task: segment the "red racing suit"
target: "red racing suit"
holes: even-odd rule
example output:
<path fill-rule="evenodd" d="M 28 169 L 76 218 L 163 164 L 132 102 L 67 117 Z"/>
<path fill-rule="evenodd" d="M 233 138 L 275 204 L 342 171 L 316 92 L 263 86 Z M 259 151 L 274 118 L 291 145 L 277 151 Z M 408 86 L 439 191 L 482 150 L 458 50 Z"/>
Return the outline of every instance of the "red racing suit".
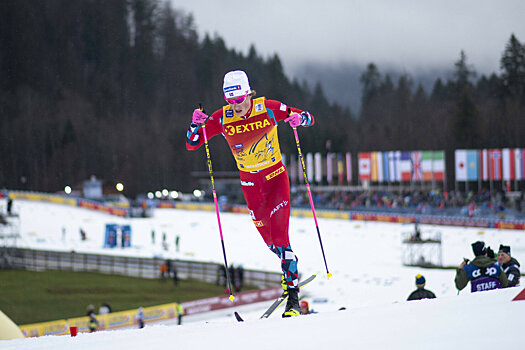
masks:
<path fill-rule="evenodd" d="M 280 257 L 284 277 L 289 288 L 296 288 L 298 283 L 297 264 L 297 259 L 291 248 L 288 235 L 290 210 L 290 189 L 287 171 L 283 164 L 277 133 L 277 122 L 288 118 L 288 107 L 293 112 L 300 113 L 303 126 L 311 126 L 314 122 L 313 116 L 309 113 L 296 108 L 289 107 L 279 101 L 269 100 L 262 97 L 252 100 L 251 108 L 248 112 L 246 117 L 237 116 L 229 104 L 211 114 L 206 125 L 206 133 L 209 140 L 216 135 L 221 134 L 225 137 L 239 169 L 242 190 L 256 228 L 269 248 Z M 202 127 L 192 124 L 188 132 L 186 145 L 188 150 L 194 150 L 200 147 L 204 142 Z"/>

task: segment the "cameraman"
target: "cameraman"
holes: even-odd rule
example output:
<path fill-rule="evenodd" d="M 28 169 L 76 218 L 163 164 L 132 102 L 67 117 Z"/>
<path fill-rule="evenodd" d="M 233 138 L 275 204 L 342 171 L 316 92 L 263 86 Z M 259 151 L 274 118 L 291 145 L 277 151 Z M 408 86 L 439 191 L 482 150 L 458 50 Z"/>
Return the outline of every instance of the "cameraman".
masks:
<path fill-rule="evenodd" d="M 485 291 L 507 287 L 508 283 L 507 277 L 502 269 L 500 264 L 494 260 L 494 252 L 489 248 L 485 247 L 485 243 L 481 241 L 478 241 L 472 244 L 472 247 L 475 257 L 471 262 L 464 260 L 459 266 L 456 272 L 455 283 L 458 290 L 464 289 L 470 280 L 471 284 L 471 292 Z M 490 257 L 486 254 L 490 252 L 492 257 Z"/>

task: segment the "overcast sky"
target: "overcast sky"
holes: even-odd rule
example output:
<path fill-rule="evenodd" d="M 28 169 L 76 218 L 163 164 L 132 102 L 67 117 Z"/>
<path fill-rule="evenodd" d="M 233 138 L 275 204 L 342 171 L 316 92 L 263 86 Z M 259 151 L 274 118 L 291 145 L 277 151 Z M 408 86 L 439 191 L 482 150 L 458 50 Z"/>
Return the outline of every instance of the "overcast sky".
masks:
<path fill-rule="evenodd" d="M 418 0 L 264 0 L 239 1 L 235 0 L 171 0 L 175 8 L 193 14 L 201 40 L 206 32 L 212 35 L 216 33 L 224 39 L 228 48 L 234 48 L 245 53 L 252 43 L 264 58 L 277 52 L 287 71 L 300 62 L 347 62 L 364 64 L 374 62 L 382 67 L 391 65 L 409 71 L 428 68 L 452 68 L 462 49 L 466 52 L 468 62 L 480 73 L 499 72 L 499 59 L 512 32 L 521 42 L 525 43 L 525 0 L 436 0 L 432 1 Z"/>

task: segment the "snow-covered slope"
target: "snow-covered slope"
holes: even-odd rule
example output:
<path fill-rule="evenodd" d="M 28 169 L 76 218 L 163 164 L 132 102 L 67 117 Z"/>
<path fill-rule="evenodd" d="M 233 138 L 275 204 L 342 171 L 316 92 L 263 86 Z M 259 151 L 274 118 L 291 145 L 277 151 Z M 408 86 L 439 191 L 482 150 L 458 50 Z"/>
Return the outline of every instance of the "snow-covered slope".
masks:
<path fill-rule="evenodd" d="M 149 326 L 141 330 L 127 330 L 82 334 L 77 337 L 45 337 L 0 342 L 1 349 L 142 349 L 150 347 L 192 349 L 220 348 L 248 346 L 252 349 L 286 346 L 315 349 L 321 346 L 361 349 L 438 349 L 503 347 L 522 348 L 525 344 L 525 335 L 518 331 L 523 328 L 525 301 L 510 301 L 521 289 L 517 288 L 473 294 L 464 289 L 458 297 L 454 284 L 454 270 L 422 269 L 402 266 L 402 234 L 414 228 L 407 225 L 336 220 L 318 220 L 332 278 L 327 280 L 313 218 L 292 218 L 290 226 L 291 243 L 299 259 L 299 268 L 303 274 L 319 273 L 318 278 L 301 292 L 312 308 L 320 313 L 293 319 L 280 319 L 278 311 L 270 320 L 256 320 L 265 305 L 258 305 L 243 314 L 247 321 L 236 324 L 232 309 L 201 316 L 191 323 L 189 317 L 182 327 L 165 325 Z M 222 262 L 222 254 L 215 213 L 163 209 L 155 211 L 152 219 L 125 219 L 76 208 L 50 204 L 17 201 L 14 209 L 20 212 L 22 238 L 17 243 L 22 246 L 108 253 L 147 256 L 153 255 L 178 258 Z M 221 219 L 229 263 L 246 267 L 279 271 L 280 262 L 264 245 L 248 215 L 223 213 Z M 513 256 L 523 262 L 525 258 L 525 242 L 520 231 L 430 226 L 420 226 L 423 232 L 438 232 L 442 234 L 443 264 L 458 265 L 464 257 L 472 257 L 470 243 L 482 239 L 496 250 L 501 243 L 511 245 Z M 128 223 L 132 225 L 132 249 L 102 249 L 105 223 Z M 404 301 L 414 288 L 414 277 L 418 272 L 425 275 L 428 288 L 437 295 L 437 299 L 411 302 Z M 88 241 L 80 241 L 79 227 L 87 231 Z M 176 235 L 180 236 L 180 252 L 175 251 L 174 243 Z M 161 247 L 163 233 L 169 246 L 167 252 Z M 155 244 L 151 238 L 151 230 L 155 231 Z M 336 311 L 344 306 L 346 311 Z"/>

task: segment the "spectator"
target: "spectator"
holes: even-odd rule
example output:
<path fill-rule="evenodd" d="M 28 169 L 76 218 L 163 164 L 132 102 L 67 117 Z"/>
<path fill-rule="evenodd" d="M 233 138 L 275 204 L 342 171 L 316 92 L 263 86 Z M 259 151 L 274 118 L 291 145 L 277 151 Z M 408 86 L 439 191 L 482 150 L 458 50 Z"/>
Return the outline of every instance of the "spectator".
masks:
<path fill-rule="evenodd" d="M 179 281 L 177 268 L 175 263 L 172 264 L 171 272 L 173 281 L 175 286 L 178 286 Z"/>
<path fill-rule="evenodd" d="M 7 205 L 7 212 L 8 216 L 11 216 L 12 214 L 12 210 L 13 200 L 9 197 L 8 196 Z"/>
<path fill-rule="evenodd" d="M 139 307 L 138 312 L 136 316 L 136 319 L 140 329 L 144 328 L 145 324 L 145 318 L 143 310 L 143 307 Z"/>
<path fill-rule="evenodd" d="M 176 305 L 176 309 L 178 318 L 178 325 L 181 325 L 182 323 L 182 318 L 185 312 L 185 311 L 180 301 L 178 301 Z"/>
<path fill-rule="evenodd" d="M 417 222 L 415 224 L 414 233 L 412 237 L 412 240 L 415 241 L 421 241 L 421 232 Z"/>
<path fill-rule="evenodd" d="M 81 240 L 83 241 L 87 240 L 87 236 L 85 231 L 81 228 L 80 227 L 80 232 Z"/>
<path fill-rule="evenodd" d="M 472 244 L 473 252 L 475 256 L 474 260 L 469 263 L 467 258 L 460 264 L 456 272 L 455 283 L 458 290 L 464 289 L 470 280 L 471 283 L 471 292 L 474 292 L 490 290 L 507 287 L 508 283 L 507 277 L 502 269 L 500 264 L 487 256 L 487 249 L 484 242 L 478 241 Z"/>
<path fill-rule="evenodd" d="M 216 285 L 222 285 L 226 287 L 227 283 L 226 278 L 226 270 L 224 265 L 219 265 L 217 268 L 217 278 Z"/>
<path fill-rule="evenodd" d="M 407 299 L 407 301 L 416 300 L 427 299 L 431 299 L 436 298 L 435 294 L 431 291 L 424 288 L 426 283 L 425 277 L 421 274 L 417 274 L 415 280 L 415 282 L 417 289 L 411 293 Z"/>
<path fill-rule="evenodd" d="M 168 265 L 166 263 L 162 263 L 160 266 L 160 274 L 161 280 L 165 281 L 166 276 L 168 276 Z"/>
<path fill-rule="evenodd" d="M 89 316 L 88 326 L 90 332 L 94 332 L 98 329 L 99 323 L 96 317 L 94 312 L 90 312 L 92 313 Z"/>
<path fill-rule="evenodd" d="M 309 304 L 307 301 L 303 300 L 300 303 L 300 314 L 303 315 L 311 314 L 316 313 L 314 310 L 310 310 L 309 308 Z"/>
<path fill-rule="evenodd" d="M 244 282 L 244 269 L 242 265 L 239 265 L 235 270 L 234 268 L 235 275 L 234 279 L 235 283 L 235 288 L 236 292 L 240 292 L 243 286 Z"/>
<path fill-rule="evenodd" d="M 519 285 L 520 279 L 520 264 L 515 258 L 511 257 L 511 251 L 509 246 L 500 245 L 497 257 L 497 260 L 501 265 L 508 280 L 508 287 L 513 287 Z"/>
<path fill-rule="evenodd" d="M 236 279 L 235 270 L 236 270 L 233 264 L 232 263 L 229 267 L 229 274 L 231 281 L 231 285 L 234 289 L 236 284 Z M 227 286 L 226 291 L 226 293 L 230 293 L 230 289 L 229 291 L 230 286 Z"/>
<path fill-rule="evenodd" d="M 99 314 L 104 315 L 102 314 L 107 314 L 111 313 L 111 309 L 110 305 L 106 302 L 102 304 L 99 309 Z"/>
<path fill-rule="evenodd" d="M 87 306 L 86 310 L 86 312 L 87 310 L 86 315 L 89 316 L 93 313 L 94 313 L 95 309 L 94 305 L 91 304 Z"/>

